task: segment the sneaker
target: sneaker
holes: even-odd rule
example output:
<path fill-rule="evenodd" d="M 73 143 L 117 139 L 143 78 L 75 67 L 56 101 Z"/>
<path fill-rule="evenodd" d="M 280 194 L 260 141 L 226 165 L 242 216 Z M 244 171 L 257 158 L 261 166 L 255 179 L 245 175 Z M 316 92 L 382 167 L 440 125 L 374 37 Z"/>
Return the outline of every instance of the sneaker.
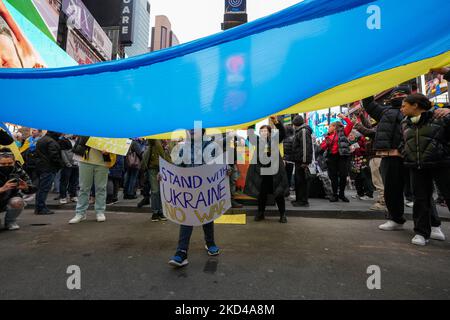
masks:
<path fill-rule="evenodd" d="M 385 231 L 390 231 L 403 230 L 404 228 L 403 224 L 399 224 L 391 220 L 388 220 L 387 222 L 379 226 L 379 229 Z"/>
<path fill-rule="evenodd" d="M 373 197 L 370 197 L 366 195 L 358 198 L 360 199 L 358 200 L 367 201 L 373 200 Z"/>
<path fill-rule="evenodd" d="M 137 205 L 138 208 L 142 208 L 143 206 L 148 205 L 150 204 L 150 200 L 149 197 L 144 197 Z"/>
<path fill-rule="evenodd" d="M 159 213 L 158 216 L 161 221 L 167 221 L 167 219 L 164 215 L 163 213 Z"/>
<path fill-rule="evenodd" d="M 172 257 L 168 263 L 169 263 L 169 265 L 180 268 L 185 266 L 189 263 L 187 259 L 187 255 L 185 251 L 177 251 L 175 255 Z"/>
<path fill-rule="evenodd" d="M 358 195 L 352 195 L 351 197 L 354 199 L 360 199 L 360 196 Z"/>
<path fill-rule="evenodd" d="M 106 220 L 106 219 L 105 215 L 101 213 L 102 214 L 97 214 L 96 217 L 97 222 L 105 222 Z"/>
<path fill-rule="evenodd" d="M 75 217 L 70 220 L 69 223 L 70 224 L 76 224 L 81 222 L 82 221 L 86 220 L 86 215 L 75 215 Z"/>
<path fill-rule="evenodd" d="M 60 198 L 59 201 L 60 204 L 67 204 L 68 203 L 67 198 Z"/>
<path fill-rule="evenodd" d="M 405 207 L 406 206 L 410 208 L 413 208 L 414 204 L 414 202 L 406 200 L 405 199 L 404 205 L 405 203 Z"/>
<path fill-rule="evenodd" d="M 430 241 L 426 239 L 423 236 L 419 235 L 415 235 L 415 236 L 411 241 L 412 244 L 420 246 L 424 246 Z"/>
<path fill-rule="evenodd" d="M 20 228 L 18 224 L 14 222 L 13 223 L 9 223 L 6 225 L 6 229 L 10 231 L 12 231 L 19 230 Z"/>
<path fill-rule="evenodd" d="M 341 201 L 342 201 L 346 203 L 349 203 L 350 201 L 348 198 L 343 195 L 338 197 Z"/>
<path fill-rule="evenodd" d="M 209 246 L 205 245 L 205 249 L 206 249 L 209 256 L 216 256 L 220 254 L 220 250 L 217 246 L 213 246 L 207 247 Z"/>
<path fill-rule="evenodd" d="M 286 215 L 282 215 L 279 220 L 280 223 L 287 223 L 287 220 Z"/>
<path fill-rule="evenodd" d="M 301 202 L 291 201 L 291 204 L 295 207 L 309 207 L 309 203 L 307 202 Z"/>
<path fill-rule="evenodd" d="M 70 200 L 72 202 L 76 202 L 74 203 L 78 202 L 78 197 L 71 197 Z"/>
<path fill-rule="evenodd" d="M 154 222 L 159 222 L 160 220 L 160 218 L 158 214 L 156 213 L 155 212 L 152 216 L 151 221 Z"/>
<path fill-rule="evenodd" d="M 440 227 L 431 227 L 431 233 L 430 238 L 434 240 L 445 241 L 446 238 Z"/>
<path fill-rule="evenodd" d="M 369 209 L 369 210 L 374 211 L 387 211 L 387 207 L 384 205 L 378 202 L 376 203 L 372 206 Z"/>
<path fill-rule="evenodd" d="M 296 201 L 296 196 L 294 195 L 290 195 L 288 198 L 289 201 Z"/>

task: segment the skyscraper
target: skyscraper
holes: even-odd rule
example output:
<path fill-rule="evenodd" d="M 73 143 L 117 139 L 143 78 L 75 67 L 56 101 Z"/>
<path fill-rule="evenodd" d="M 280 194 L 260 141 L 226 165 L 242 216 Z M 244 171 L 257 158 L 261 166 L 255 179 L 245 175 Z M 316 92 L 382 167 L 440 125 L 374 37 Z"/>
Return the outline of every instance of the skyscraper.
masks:
<path fill-rule="evenodd" d="M 134 0 L 134 4 L 132 10 L 134 11 L 132 15 L 133 17 L 133 34 L 132 45 L 128 47 L 125 47 L 125 52 L 128 57 L 144 54 L 150 52 L 148 47 L 150 38 L 150 10 L 151 6 L 149 0 Z"/>

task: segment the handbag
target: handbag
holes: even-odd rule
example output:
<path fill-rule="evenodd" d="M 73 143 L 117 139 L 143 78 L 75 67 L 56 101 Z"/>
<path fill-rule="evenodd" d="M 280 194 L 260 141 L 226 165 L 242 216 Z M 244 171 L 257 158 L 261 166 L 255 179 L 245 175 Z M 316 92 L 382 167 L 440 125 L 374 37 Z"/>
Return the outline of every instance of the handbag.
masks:
<path fill-rule="evenodd" d="M 137 169 L 139 169 L 141 165 L 141 161 L 138 156 L 136 152 L 130 152 L 130 153 L 126 158 L 126 163 L 128 168 Z"/>

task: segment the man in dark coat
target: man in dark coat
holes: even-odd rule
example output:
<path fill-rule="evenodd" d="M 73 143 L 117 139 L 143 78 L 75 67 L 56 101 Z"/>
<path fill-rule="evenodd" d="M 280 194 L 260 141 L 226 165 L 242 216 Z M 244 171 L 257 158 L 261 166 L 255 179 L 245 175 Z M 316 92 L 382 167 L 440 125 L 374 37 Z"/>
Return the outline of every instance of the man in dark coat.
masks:
<path fill-rule="evenodd" d="M 296 201 L 292 201 L 293 207 L 309 207 L 308 196 L 309 198 L 309 186 L 310 182 L 308 178 L 309 165 L 311 164 L 313 157 L 312 130 L 304 121 L 302 116 L 298 115 L 293 121 L 295 133 L 294 132 L 293 151 L 295 166 L 295 181 Z"/>
<path fill-rule="evenodd" d="M 40 139 L 38 141 L 36 145 L 36 152 L 37 156 L 36 167 L 39 176 L 38 189 L 36 196 L 35 214 L 42 215 L 46 215 L 55 213 L 47 209 L 46 200 L 57 172 L 65 166 L 61 155 L 61 147 L 59 143 L 60 134 L 49 130 L 46 135 Z"/>

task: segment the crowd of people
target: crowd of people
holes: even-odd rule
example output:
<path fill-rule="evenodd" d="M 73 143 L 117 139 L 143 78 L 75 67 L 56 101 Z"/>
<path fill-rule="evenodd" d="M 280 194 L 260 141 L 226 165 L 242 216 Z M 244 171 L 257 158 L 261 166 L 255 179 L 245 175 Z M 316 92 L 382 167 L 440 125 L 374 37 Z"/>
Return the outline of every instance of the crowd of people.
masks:
<path fill-rule="evenodd" d="M 310 207 L 309 198 L 318 194 L 332 202 L 351 202 L 346 194 L 347 186 L 354 183 L 357 193 L 352 198 L 357 201 L 373 200 L 375 204 L 369 209 L 385 211 L 388 220 L 378 228 L 385 231 L 402 230 L 405 222 L 404 205 L 412 205 L 415 235 L 411 243 L 424 246 L 430 239 L 445 240 L 435 202 L 450 204 L 450 109 L 434 107 L 427 97 L 419 93 L 411 93 L 409 86 L 399 86 L 391 90 L 389 104 L 379 104 L 372 96 L 362 100 L 360 109 L 347 115 L 339 114 L 339 120 L 330 124 L 326 136 L 319 142 L 301 115 L 297 115 L 286 128 L 277 117 L 271 117 L 271 124 L 260 128 L 254 151 L 257 161 L 249 165 L 244 193 L 257 199 L 258 210 L 254 221 L 263 221 L 269 195 L 273 195 L 280 214 L 279 223 L 287 223 L 286 198 L 295 207 Z M 9 230 L 18 230 L 17 218 L 35 193 L 35 215 L 47 215 L 55 213 L 47 207 L 47 199 L 52 187 L 58 194 L 57 200 L 63 205 L 72 202 L 76 203 L 75 215 L 68 223 L 75 224 L 85 220 L 89 206 L 93 203 L 97 222 L 105 222 L 106 205 L 119 201 L 119 190 L 123 187 L 123 200 L 138 199 L 137 189 L 141 190 L 142 198 L 137 207 L 151 205 L 152 221 L 164 221 L 159 188 L 159 157 L 171 162 L 171 151 L 177 143 L 169 140 L 133 139 L 127 155 L 121 156 L 92 148 L 87 145 L 89 137 L 67 135 L 51 131 L 32 130 L 25 139 L 18 132 L 11 137 L 3 128 L 0 132 L 0 197 L 0 212 L 6 212 L 5 227 Z M 178 248 L 170 263 L 177 267 L 187 265 L 187 252 L 193 227 L 181 226 Z M 214 222 L 203 226 L 207 252 L 212 256 L 220 253 L 214 241 Z M 202 131 L 200 146 L 192 142 L 190 158 L 194 159 L 199 147 L 203 151 L 211 141 Z M 229 169 L 231 190 L 236 190 L 236 166 L 231 162 Z M 272 149 L 271 141 L 275 138 L 284 145 L 283 154 Z M 10 146 L 14 142 L 25 162 L 21 165 Z M 450 80 L 450 68 L 435 69 Z M 274 163 L 277 169 L 271 174 L 262 173 Z M 272 160 L 268 163 L 260 160 L 261 153 Z M 234 198 L 233 207 L 243 207 Z M 193 139 L 199 133 L 193 130 L 190 135 Z M 434 190 L 439 194 L 439 200 L 434 199 Z"/>

